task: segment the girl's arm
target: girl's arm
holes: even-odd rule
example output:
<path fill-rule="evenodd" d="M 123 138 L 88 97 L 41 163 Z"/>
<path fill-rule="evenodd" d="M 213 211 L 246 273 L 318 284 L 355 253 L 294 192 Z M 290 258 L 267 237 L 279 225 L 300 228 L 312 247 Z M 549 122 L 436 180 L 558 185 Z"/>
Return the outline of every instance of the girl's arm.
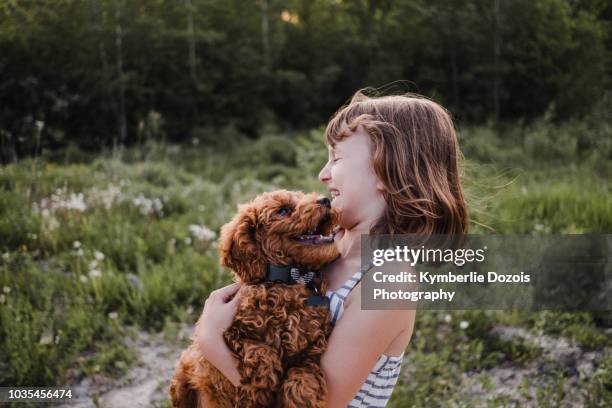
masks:
<path fill-rule="evenodd" d="M 224 339 L 222 334 L 211 334 L 209 335 L 205 335 L 200 341 L 200 350 L 207 360 L 217 368 L 236 388 L 241 384 L 241 377 L 238 368 L 238 361 L 231 352 Z"/>
<path fill-rule="evenodd" d="M 223 337 L 223 333 L 228 329 L 233 321 L 237 309 L 240 296 L 239 290 L 241 285 L 240 283 L 235 283 L 216 290 L 211 293 L 205 303 L 203 311 L 196 325 L 195 334 L 195 341 L 201 352 L 211 364 L 212 364 L 235 386 L 239 386 L 241 378 L 238 369 L 238 361 L 232 354 Z"/>
<path fill-rule="evenodd" d="M 328 389 L 327 408 L 346 407 L 362 385 L 376 361 L 394 339 L 404 330 L 409 330 L 407 338 L 411 336 L 414 319 L 414 310 L 361 310 L 361 306 L 359 293 L 355 293 L 351 302 L 347 304 L 342 317 L 333 331 L 327 349 L 322 357 L 321 363 Z M 196 341 L 203 355 L 236 386 L 240 385 L 240 375 L 237 368 L 238 362 L 229 349 L 222 334 L 231 324 L 236 313 L 238 294 L 228 301 L 229 297 L 237 292 L 237 283 L 213 292 L 207 300 L 202 314 L 196 326 Z"/>
<path fill-rule="evenodd" d="M 359 390 L 379 357 L 399 334 L 405 332 L 406 343 L 411 336 L 415 317 L 415 310 L 361 310 L 361 298 L 359 285 L 354 290 L 354 295 L 331 334 L 326 352 L 323 354 L 321 363 L 328 387 L 327 408 L 346 407 Z"/>

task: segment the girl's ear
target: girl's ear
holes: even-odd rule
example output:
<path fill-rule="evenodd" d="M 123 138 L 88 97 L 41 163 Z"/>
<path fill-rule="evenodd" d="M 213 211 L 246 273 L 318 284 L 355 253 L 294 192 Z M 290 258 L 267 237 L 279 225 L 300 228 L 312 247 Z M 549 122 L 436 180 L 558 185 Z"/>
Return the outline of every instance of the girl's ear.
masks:
<path fill-rule="evenodd" d="M 219 245 L 221 265 L 229 268 L 235 271 L 243 280 L 249 281 L 248 272 L 253 263 L 254 263 L 262 257 L 256 240 L 257 218 L 257 213 L 254 206 L 242 205 L 234 218 L 221 229 Z"/>

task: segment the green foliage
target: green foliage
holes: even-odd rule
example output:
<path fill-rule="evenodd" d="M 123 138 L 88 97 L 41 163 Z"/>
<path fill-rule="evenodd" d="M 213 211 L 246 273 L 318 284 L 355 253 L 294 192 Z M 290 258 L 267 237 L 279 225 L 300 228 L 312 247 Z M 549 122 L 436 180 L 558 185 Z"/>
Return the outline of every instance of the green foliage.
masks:
<path fill-rule="evenodd" d="M 236 210 L 236 205 L 264 191 L 280 188 L 325 192 L 316 176 L 327 159 L 322 129 L 283 135 L 275 131 L 255 141 L 244 136 L 230 126 L 218 134 L 204 127 L 198 131 L 198 141 L 185 145 L 163 144 L 150 139 L 140 147 L 101 154 L 89 164 L 74 164 L 41 159 L 22 161 L 0 169 L 0 385 L 53 385 L 81 375 L 121 375 L 137 360 L 136 353 L 122 341 L 133 330 L 162 331 L 174 342 L 181 322 L 193 324 L 210 290 L 230 282 L 230 275 L 219 266 L 215 239 L 199 240 L 190 230 L 190 225 L 206 226 L 216 234 Z M 610 130 L 593 119 L 557 125 L 543 118 L 530 125 L 519 123 L 500 128 L 492 125 L 461 128 L 460 144 L 464 152 L 465 185 L 473 221 L 472 232 L 531 233 L 604 232 L 610 230 L 609 184 L 602 169 L 605 144 L 598 139 Z M 461 385 L 470 380 L 491 393 L 496 388 L 495 372 L 500 369 L 527 370 L 543 358 L 544 350 L 523 338 L 501 339 L 494 331 L 500 325 L 524 328 L 534 336 L 565 337 L 586 350 L 599 352 L 610 346 L 609 317 L 595 313 L 537 313 L 457 311 L 450 313 L 420 311 L 399 382 L 389 406 L 477 406 Z M 562 405 L 577 386 L 570 384 L 565 370 L 541 376 L 536 384 L 522 384 L 515 393 L 541 406 Z M 610 365 L 607 357 L 595 365 L 593 377 L 578 379 L 592 407 L 610 398 L 609 381 Z M 551 139 L 560 131 L 575 142 L 571 155 L 561 149 L 545 153 L 527 147 L 526 140 Z M 483 406 L 511 405 L 512 398 L 501 395 L 486 399 Z M 583 129 L 593 129 L 596 136 L 584 136 Z M 227 146 L 218 138 L 231 141 Z"/>
<path fill-rule="evenodd" d="M 52 3 L 4 1 L 0 7 L 1 100 L 4 108 L 0 114 L 0 158 L 4 163 L 45 151 L 57 161 L 84 162 L 93 159 L 90 152 L 149 142 L 208 140 L 202 133 L 210 136 L 227 128 L 237 129 L 253 137 L 270 124 L 292 128 L 319 126 L 360 87 L 385 85 L 383 92 L 417 91 L 440 101 L 463 121 L 535 118 L 549 110 L 556 121 L 586 114 L 597 104 L 607 105 L 604 93 L 610 84 L 610 5 L 598 0 L 435 1 L 405 0 L 396 2 L 309 0 L 242 2 L 210 0 L 136 2 L 109 0 L 91 2 L 59 0 Z M 549 153 L 551 148 L 569 154 L 581 145 L 550 145 L 547 135 L 535 134 L 527 143 L 536 151 Z M 214 143 L 233 143 L 223 136 Z"/>
<path fill-rule="evenodd" d="M 606 346 L 612 345 L 612 337 L 603 335 L 598 329 L 595 323 L 594 314 L 588 313 L 566 313 L 548 311 L 544 311 L 533 315 L 529 318 L 534 332 L 567 337 L 575 341 L 585 348 L 591 350 Z"/>
<path fill-rule="evenodd" d="M 212 238 L 198 239 L 189 229 L 190 224 L 209 225 L 215 232 L 227 217 L 219 218 L 216 210 L 222 207 L 223 197 L 214 197 L 219 188 L 165 162 L 124 164 L 105 157 L 89 166 L 61 166 L 29 160 L 0 170 L 2 214 L 0 229 L 3 256 L 0 262 L 0 353 L 3 357 L 1 383 L 16 385 L 62 384 L 69 375 L 100 373 L 119 376 L 134 360 L 134 353 L 117 340 L 124 336 L 124 325 L 137 325 L 145 329 L 160 330 L 169 317 L 175 319 L 183 307 L 199 308 L 211 289 L 227 281 L 227 276 L 219 267 Z"/>
<path fill-rule="evenodd" d="M 587 402 L 589 407 L 608 406 L 612 403 L 612 357 L 608 356 L 604 362 L 599 366 L 596 372 L 586 386 L 588 391 L 588 398 Z"/>
<path fill-rule="evenodd" d="M 109 341 L 118 332 L 108 325 L 105 315 L 101 314 L 94 303 L 87 299 L 82 289 L 75 279 L 50 265 L 46 270 L 41 268 L 26 251 L 11 254 L 9 259 L 4 261 L 0 269 L 3 302 L 0 308 L 0 337 L 2 341 L 0 345 L 4 366 L 0 381 L 4 384 L 24 385 L 56 384 L 66 380 L 66 370 L 74 365 L 75 361 L 81 352 L 93 348 L 99 342 Z"/>
<path fill-rule="evenodd" d="M 608 199 L 610 192 L 609 186 L 595 182 L 587 181 L 579 176 L 572 176 L 568 182 L 555 182 L 544 185 L 540 182 L 532 182 L 514 189 L 503 195 L 512 201 L 499 199 L 496 204 L 496 212 L 499 218 L 496 224 L 500 232 L 525 233 L 581 233 L 607 231 L 612 229 L 612 209 Z M 571 185 L 570 183 L 580 184 L 580 187 Z M 580 189 L 581 193 L 576 193 L 576 189 Z"/>

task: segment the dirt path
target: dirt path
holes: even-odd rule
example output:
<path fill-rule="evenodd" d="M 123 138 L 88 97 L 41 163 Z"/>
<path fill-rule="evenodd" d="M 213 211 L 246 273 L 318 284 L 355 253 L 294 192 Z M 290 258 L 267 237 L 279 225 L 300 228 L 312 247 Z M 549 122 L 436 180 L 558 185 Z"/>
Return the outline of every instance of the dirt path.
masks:
<path fill-rule="evenodd" d="M 537 406 L 536 386 L 551 380 L 551 373 L 559 369 L 571 371 L 570 379 L 563 384 L 567 402 L 571 402 L 572 406 L 583 406 L 585 395 L 577 383 L 578 379 L 590 377 L 608 350 L 586 352 L 566 339 L 542 335 L 538 337 L 524 329 L 499 325 L 492 332 L 503 340 L 522 339 L 542 349 L 542 355 L 524 367 L 502 365 L 476 375 L 462 374 L 461 381 L 462 395 L 473 407 L 485 407 L 495 405 L 495 401 L 504 400 L 514 406 L 533 407 Z M 170 407 L 166 392 L 176 363 L 191 333 L 192 327 L 183 326 L 180 331 L 176 344 L 171 344 L 159 335 L 142 332 L 138 332 L 135 339 L 126 339 L 127 346 L 139 351 L 140 363 L 132 367 L 127 375 L 119 379 L 112 379 L 101 376 L 94 376 L 70 385 L 76 399 L 61 407 L 104 408 L 145 407 Z M 404 373 L 409 376 L 417 367 L 405 367 Z M 487 381 L 483 384 L 483 375 L 487 376 Z"/>
<path fill-rule="evenodd" d="M 139 352 L 139 362 L 123 377 L 119 379 L 112 379 L 101 376 L 96 376 L 85 378 L 76 383 L 70 385 L 75 399 L 69 404 L 60 405 L 61 407 L 72 408 L 76 407 L 85 408 L 168 407 L 168 386 L 174 370 L 175 365 L 185 345 L 180 340 L 175 344 L 170 344 L 159 336 L 143 332 L 138 332 L 135 339 L 126 339 L 127 346 Z M 181 331 L 181 338 L 188 338 L 190 328 L 184 327 Z"/>

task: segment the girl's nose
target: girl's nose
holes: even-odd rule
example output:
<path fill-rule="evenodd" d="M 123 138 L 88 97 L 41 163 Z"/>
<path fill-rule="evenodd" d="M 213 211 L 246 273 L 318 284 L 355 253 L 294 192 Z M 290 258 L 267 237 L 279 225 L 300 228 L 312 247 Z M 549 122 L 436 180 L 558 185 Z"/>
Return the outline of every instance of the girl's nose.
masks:
<path fill-rule="evenodd" d="M 330 171 L 329 170 L 329 163 L 327 163 L 320 172 L 318 176 L 319 180 L 323 183 L 326 184 L 329 182 L 331 175 Z"/>

